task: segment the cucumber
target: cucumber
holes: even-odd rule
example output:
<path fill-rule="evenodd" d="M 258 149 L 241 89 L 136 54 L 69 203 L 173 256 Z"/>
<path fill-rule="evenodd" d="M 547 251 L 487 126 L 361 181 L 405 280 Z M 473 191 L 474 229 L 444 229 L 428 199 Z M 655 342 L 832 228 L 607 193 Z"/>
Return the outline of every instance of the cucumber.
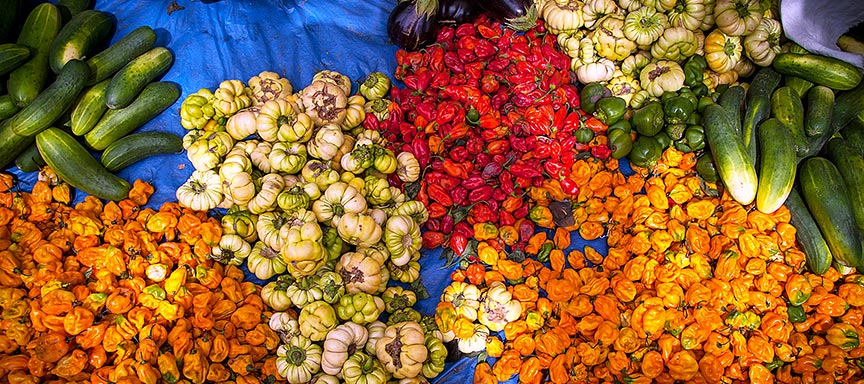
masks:
<path fill-rule="evenodd" d="M 87 63 L 91 71 L 91 77 L 87 85 L 93 85 L 111 77 L 121 68 L 135 58 L 152 48 L 156 41 L 156 36 L 154 31 L 148 26 L 142 26 L 130 32 L 122 38 L 107 48 L 87 60 Z"/>
<path fill-rule="evenodd" d="M 742 126 L 741 125 L 741 112 L 746 92 L 744 88 L 740 86 L 731 86 L 724 91 L 718 98 L 717 103 L 726 110 L 737 133 L 741 135 Z"/>
<path fill-rule="evenodd" d="M 108 110 L 92 130 L 85 135 L 85 139 L 89 146 L 97 150 L 103 150 L 117 140 L 138 128 L 169 107 L 179 98 L 180 90 L 175 84 L 164 82 L 158 82 L 147 85 L 138 97 L 127 108 Z"/>
<path fill-rule="evenodd" d="M 76 59 L 80 60 L 91 55 L 95 49 L 110 39 L 114 29 L 114 17 L 109 13 L 93 10 L 85 10 L 74 15 L 71 19 L 60 31 L 50 47 L 49 54 L 49 64 L 54 73 L 58 73 L 69 60 Z"/>
<path fill-rule="evenodd" d="M 7 119 L 6 121 L 0 122 L 0 168 L 3 168 L 10 163 L 31 144 L 33 143 L 34 138 L 30 136 L 22 136 L 14 133 Z"/>
<path fill-rule="evenodd" d="M 46 164 L 34 142 L 16 158 L 15 163 L 20 170 L 24 172 L 34 172 L 40 170 Z"/>
<path fill-rule="evenodd" d="M 59 12 L 57 7 L 50 3 L 42 3 L 35 7 L 30 13 L 25 21 L 16 43 L 29 47 L 31 55 L 29 60 L 9 74 L 8 91 L 19 107 L 23 107 L 32 102 L 45 87 L 48 82 L 50 71 L 48 64 L 48 55 L 51 45 L 61 28 L 61 21 Z"/>
<path fill-rule="evenodd" d="M 856 149 L 859 154 L 864 155 L 864 122 L 858 119 L 854 119 L 842 132 L 843 138 L 847 140 L 852 147 Z"/>
<path fill-rule="evenodd" d="M 837 168 L 846 186 L 851 203 L 852 212 L 859 229 L 864 231 L 864 157 L 846 140 L 839 138 L 831 138 L 827 144 L 827 149 L 828 157 Z"/>
<path fill-rule="evenodd" d="M 108 108 L 105 104 L 105 91 L 110 80 L 104 80 L 83 92 L 81 97 L 71 112 L 71 129 L 73 134 L 80 136 L 85 134 L 91 130 L 98 122 L 102 117 Z"/>
<path fill-rule="evenodd" d="M 809 89 L 807 96 L 807 110 L 805 116 L 805 134 L 810 137 L 822 135 L 830 130 L 834 103 L 834 92 L 829 88 L 821 85 L 817 85 Z"/>
<path fill-rule="evenodd" d="M 779 120 L 771 118 L 759 124 L 760 170 L 758 176 L 758 186 L 756 198 L 756 207 L 759 211 L 770 214 L 782 206 L 793 186 L 795 178 L 795 171 L 796 159 L 791 137 L 787 129 Z"/>
<path fill-rule="evenodd" d="M 166 72 L 173 63 L 173 54 L 167 49 L 163 47 L 156 47 L 135 58 L 115 74 L 108 86 L 106 93 L 106 103 L 109 109 L 117 109 L 127 107 L 149 83 Z"/>
<path fill-rule="evenodd" d="M 30 50 L 27 46 L 11 43 L 10 43 L 0 45 L 0 76 L 4 75 L 19 67 L 24 63 L 25 63 L 30 56 Z"/>
<path fill-rule="evenodd" d="M 850 197 L 844 181 L 837 167 L 827 159 L 820 157 L 812 157 L 802 161 L 798 174 L 803 198 L 810 212 L 824 237 L 833 257 L 842 265 L 854 267 L 862 267 L 860 236 L 852 210 Z"/>
<path fill-rule="evenodd" d="M 834 58 L 813 54 L 780 53 L 775 58 L 772 64 L 773 68 L 783 74 L 799 77 L 805 80 L 837 90 L 848 90 L 857 86 L 862 81 L 862 73 L 853 65 Z"/>
<path fill-rule="evenodd" d="M 831 252 L 819 228 L 807 207 L 797 191 L 793 189 L 787 198 L 786 205 L 790 212 L 790 222 L 796 229 L 796 239 L 805 253 L 807 266 L 811 272 L 822 275 L 831 267 L 833 259 Z"/>
<path fill-rule="evenodd" d="M 800 98 L 804 98 L 807 93 L 812 86 L 814 86 L 814 83 L 808 81 L 798 77 L 792 76 L 786 76 L 784 81 L 784 85 L 793 89 Z"/>
<path fill-rule="evenodd" d="M 10 95 L 2 95 L 0 98 L 0 120 L 5 120 L 12 116 L 21 109 L 15 104 Z"/>
<path fill-rule="evenodd" d="M 743 117 L 741 134 L 745 149 L 750 157 L 752 163 L 756 166 L 757 162 L 758 147 L 757 142 L 758 134 L 757 129 L 759 124 L 770 117 L 770 97 L 779 84 L 782 79 L 781 75 L 772 69 L 767 67 L 760 70 L 754 77 L 747 93 L 746 105 Z"/>
<path fill-rule="evenodd" d="M 39 151 L 45 161 L 61 179 L 67 182 L 72 186 L 96 197 L 118 201 L 126 198 L 131 187 L 127 181 L 111 173 L 106 169 L 71 135 L 57 128 L 52 127 L 36 135 L 36 141 Z"/>
<path fill-rule="evenodd" d="M 0 0 L 0 9 L 4 10 L 0 14 L 0 43 L 4 43 L 13 41 L 13 38 L 17 32 L 20 20 L 20 16 L 19 13 L 21 9 L 22 1 L 20 0 Z"/>
<path fill-rule="evenodd" d="M 156 131 L 148 131 L 129 135 L 122 138 L 109 145 L 102 154 L 101 163 L 110 171 L 115 172 L 150 156 L 159 154 L 180 153 L 183 149 L 181 138 L 171 133 Z"/>
<path fill-rule="evenodd" d="M 755 199 L 757 190 L 758 182 L 755 169 L 746 152 L 741 138 L 735 131 L 730 117 L 724 108 L 716 104 L 708 104 L 703 113 L 703 120 L 706 138 L 720 179 L 726 187 L 733 199 L 744 205 L 749 204 Z"/>
<path fill-rule="evenodd" d="M 30 103 L 9 120 L 14 132 L 19 135 L 32 136 L 47 128 L 61 117 L 73 104 L 82 90 L 85 82 L 89 75 L 89 69 L 83 61 L 77 60 L 71 60 L 63 69 L 52 84 L 40 94 Z"/>
<path fill-rule="evenodd" d="M 809 148 L 804 131 L 804 111 L 803 104 L 800 98 L 791 88 L 784 86 L 775 90 L 771 98 L 771 113 L 772 117 L 777 118 L 789 131 L 792 137 L 795 150 L 797 156 L 803 156 L 808 152 Z"/>
<path fill-rule="evenodd" d="M 856 117 L 860 120 L 864 121 L 864 95 L 864 83 L 849 91 L 841 92 L 836 95 L 831 125 L 833 131 L 836 132 L 844 128 L 853 121 Z"/>
<path fill-rule="evenodd" d="M 69 21 L 76 15 L 86 10 L 91 9 L 92 5 L 90 0 L 58 0 L 57 5 L 60 11 L 64 21 Z"/>

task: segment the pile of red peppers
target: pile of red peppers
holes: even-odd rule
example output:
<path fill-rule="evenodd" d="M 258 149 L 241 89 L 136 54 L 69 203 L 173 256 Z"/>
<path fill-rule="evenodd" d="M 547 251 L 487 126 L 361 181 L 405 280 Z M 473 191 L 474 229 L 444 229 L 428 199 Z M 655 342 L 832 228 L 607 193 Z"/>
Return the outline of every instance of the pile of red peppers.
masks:
<path fill-rule="evenodd" d="M 571 167 L 579 156 L 609 157 L 611 152 L 602 139 L 580 144 L 575 131 L 587 128 L 602 136 L 607 127 L 579 109 L 579 90 L 571 83 L 570 58 L 558 49 L 555 36 L 546 32 L 541 22 L 523 35 L 506 28 L 482 15 L 475 22 L 441 28 L 436 43 L 420 51 L 397 51 L 395 78 L 402 81 L 406 88 L 392 88 L 390 118 L 382 122 L 369 113 L 364 123 L 367 128 L 380 130 L 391 143 L 404 143 L 398 150 L 413 152 L 425 172 L 415 187 L 416 199 L 424 203 L 430 214 L 423 235 L 423 246 L 429 249 L 447 244 L 457 255 L 463 254 L 468 240 L 474 236 L 474 223 L 492 223 L 497 226 L 514 225 L 529 237 L 534 231 L 533 222 L 525 220 L 530 208 L 526 190 L 531 186 L 539 186 L 547 179 L 558 180 L 565 194 L 576 196 L 579 189 L 569 176 Z"/>

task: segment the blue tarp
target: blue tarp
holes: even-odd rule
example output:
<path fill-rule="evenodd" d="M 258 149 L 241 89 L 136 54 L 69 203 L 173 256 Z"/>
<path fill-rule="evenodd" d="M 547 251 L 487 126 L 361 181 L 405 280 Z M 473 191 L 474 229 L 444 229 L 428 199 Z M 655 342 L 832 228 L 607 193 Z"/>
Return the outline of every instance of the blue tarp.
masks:
<path fill-rule="evenodd" d="M 386 31 L 387 18 L 396 0 L 341 1 L 333 0 L 308 1 L 304 0 L 260 1 L 243 0 L 203 1 L 177 0 L 176 4 L 185 8 L 168 13 L 170 1 L 137 1 L 109 0 L 96 2 L 95 8 L 113 13 L 117 19 L 115 41 L 139 26 L 148 25 L 158 32 L 157 44 L 171 49 L 176 57 L 174 65 L 162 80 L 177 83 L 182 91 L 180 99 L 165 112 L 144 126 L 141 131 L 157 130 L 171 132 L 181 136 L 186 132 L 179 123 L 179 106 L 185 97 L 201 88 L 215 89 L 222 80 L 237 79 L 245 81 L 264 70 L 274 71 L 289 79 L 297 90 L 307 85 L 316 71 L 326 69 L 338 71 L 350 77 L 357 84 L 371 71 L 380 71 L 392 76 L 395 66 L 395 46 L 389 43 Z M 121 171 L 119 175 L 128 180 L 141 179 L 152 183 L 157 191 L 148 205 L 157 209 L 163 202 L 175 200 L 174 192 L 188 177 L 194 169 L 184 154 L 155 156 Z M 440 250 L 425 250 L 422 262 L 424 283 L 432 297 L 417 304 L 421 313 L 432 314 L 443 288 L 449 283 L 450 269 L 445 269 Z M 471 383 L 476 359 L 466 358 L 447 365 L 447 369 L 433 383 Z M 14 167 L 10 170 L 18 175 L 27 190 L 37 178 L 35 173 L 23 174 Z M 602 240 L 589 243 L 605 255 L 606 244 Z M 586 242 L 574 238 L 574 246 L 581 248 Z M 76 200 L 81 200 L 83 194 L 79 192 Z"/>

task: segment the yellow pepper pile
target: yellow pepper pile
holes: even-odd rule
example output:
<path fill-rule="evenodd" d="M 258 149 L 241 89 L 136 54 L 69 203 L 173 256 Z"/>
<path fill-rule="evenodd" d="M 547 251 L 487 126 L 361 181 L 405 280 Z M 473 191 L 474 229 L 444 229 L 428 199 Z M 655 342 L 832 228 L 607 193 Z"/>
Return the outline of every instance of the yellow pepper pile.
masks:
<path fill-rule="evenodd" d="M 219 243 L 222 224 L 205 213 L 185 209 L 174 203 L 165 203 L 158 211 L 143 207 L 153 192 L 153 186 L 137 180 L 127 199 L 105 204 L 90 195 L 73 207 L 69 205 L 72 191 L 46 168 L 31 193 L 19 192 L 11 175 L 0 174 L 0 366 L 0 381 L 14 383 L 63 382 L 113 383 L 200 383 L 207 382 L 258 383 L 263 379 L 281 380 L 275 367 L 275 352 L 280 339 L 265 321 L 270 315 L 253 283 L 244 281 L 244 273 L 235 267 L 215 263 L 209 258 L 211 247 Z"/>
<path fill-rule="evenodd" d="M 860 275 L 841 276 L 834 268 L 821 277 L 804 271 L 805 256 L 795 243 L 796 228 L 789 224 L 790 213 L 785 207 L 770 215 L 740 204 L 695 175 L 695 157 L 669 148 L 657 166 L 650 170 L 637 168 L 634 175 L 624 177 L 615 164 L 594 159 L 579 160 L 571 171 L 579 177 L 581 191 L 575 202 L 576 223 L 600 223 L 608 248 L 607 253 L 588 246 L 570 251 L 570 232 L 560 227 L 550 239 L 547 231 L 532 235 L 525 248 L 528 259 L 512 261 L 502 249 L 495 250 L 494 257 L 479 250 L 478 261 L 452 277 L 480 285 L 502 280 L 523 309 L 518 320 L 506 323 L 501 334 L 487 337 L 485 353 L 495 361 L 477 363 L 474 383 L 500 383 L 518 375 L 519 383 L 616 382 L 636 383 L 690 381 L 713 383 L 750 382 L 849 382 L 862 377 L 863 346 L 859 345 L 864 301 L 864 278 Z M 439 327 L 454 330 L 457 338 L 469 337 L 464 312 L 455 311 L 452 304 L 442 303 L 437 310 Z M 487 251 L 502 242 L 502 238 L 483 241 L 478 248 Z"/>

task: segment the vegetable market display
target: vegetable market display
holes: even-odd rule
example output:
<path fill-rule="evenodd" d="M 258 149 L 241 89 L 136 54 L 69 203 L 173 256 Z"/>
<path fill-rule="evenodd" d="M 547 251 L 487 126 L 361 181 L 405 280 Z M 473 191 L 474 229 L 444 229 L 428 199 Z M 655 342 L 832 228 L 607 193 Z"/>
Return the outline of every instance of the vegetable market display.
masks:
<path fill-rule="evenodd" d="M 22 191 L 12 176 L 0 175 L 0 377 L 10 382 L 61 382 L 416 383 L 452 380 L 445 361 L 472 360 L 473 382 L 859 382 L 864 376 L 862 333 L 864 194 L 864 87 L 859 69 L 784 41 L 776 2 L 751 0 L 493 0 L 478 5 L 464 0 L 406 0 L 393 8 L 386 31 L 397 46 L 394 88 L 385 72 L 354 79 L 332 70 L 319 70 L 304 88 L 296 89 L 284 74 L 263 71 L 245 81 L 230 79 L 185 95 L 177 109 L 186 135 L 134 131 L 180 99 L 176 85 L 157 81 L 173 64 L 172 51 L 156 46 L 152 29 L 140 27 L 106 48 L 114 23 L 110 14 L 63 1 L 37 6 L 28 16 L 17 43 L 0 45 L 0 76 L 9 73 L 9 95 L 0 97 L 0 145 L 2 162 L 41 173 L 31 192 Z M 152 186 L 139 180 L 131 184 L 111 173 L 152 154 L 182 150 L 192 166 L 188 180 L 175 191 L 176 201 L 148 209 Z M 429 296 L 420 276 L 429 272 L 420 252 L 444 247 L 446 288 L 433 294 L 434 312 L 421 313 L 417 304 Z M 72 205 L 75 187 L 91 195 Z"/>

